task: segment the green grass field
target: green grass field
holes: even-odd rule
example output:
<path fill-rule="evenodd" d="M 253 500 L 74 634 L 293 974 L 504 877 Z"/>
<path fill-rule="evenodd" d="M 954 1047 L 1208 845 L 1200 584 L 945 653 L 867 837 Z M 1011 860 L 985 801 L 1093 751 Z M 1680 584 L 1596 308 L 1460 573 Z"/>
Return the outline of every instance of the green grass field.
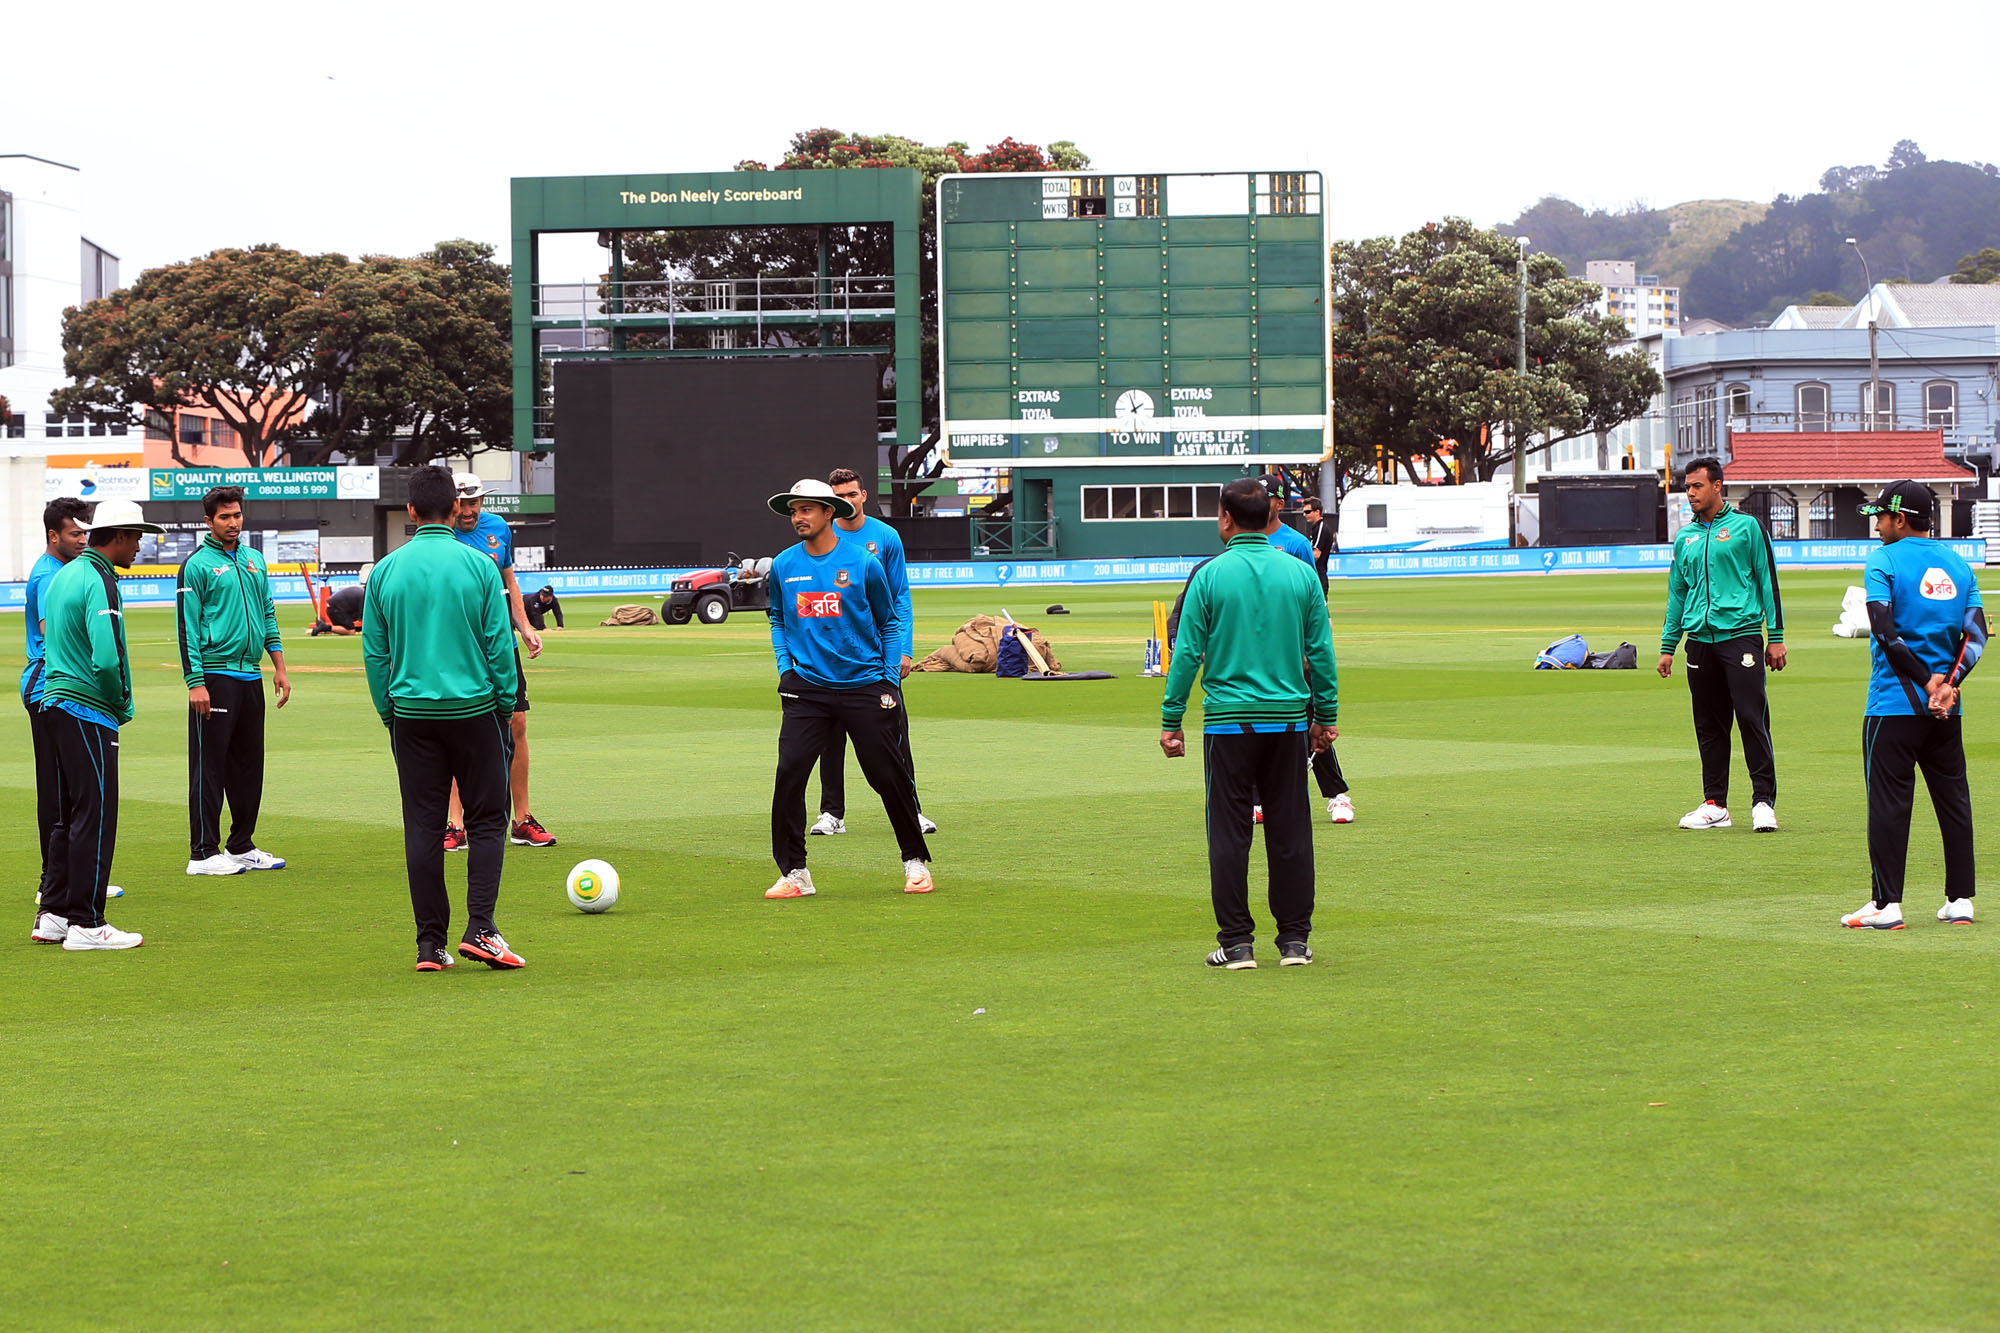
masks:
<path fill-rule="evenodd" d="M 1867 646 L 1827 635 L 1851 572 L 1787 575 L 1793 666 L 1771 684 L 1783 833 L 1753 837 L 1739 753 L 1737 828 L 1696 835 L 1674 824 L 1700 797 L 1685 682 L 1652 674 L 1664 580 L 1625 576 L 1336 583 L 1333 600 L 1353 826 L 1318 825 L 1317 966 L 1278 970 L 1253 867 L 1265 967 L 1212 973 L 1198 760 L 1166 761 L 1157 748 L 1159 682 L 1136 676 L 1156 587 L 918 594 L 920 645 L 999 603 L 1048 630 L 1066 666 L 1122 676 L 1068 687 L 925 675 L 908 692 L 939 892 L 908 899 L 880 805 L 850 771 L 850 835 L 811 841 L 817 899 L 769 904 L 768 805 L 778 719 L 764 622 L 627 630 L 590 628 L 610 604 L 581 601 L 532 673 L 534 808 L 562 845 L 509 851 L 499 922 L 529 967 L 416 975 L 392 766 L 349 640 L 309 639 L 284 609 L 297 697 L 275 716 L 260 845 L 292 859 L 289 871 L 224 880 L 186 878 L 185 717 L 167 611 L 129 617 L 140 717 L 125 731 L 115 924 L 147 934 L 143 950 L 98 956 L 28 945 L 35 836 L 26 724 L 17 716 L 0 783 L 18 931 L 0 975 L 0 1326 L 184 1328 L 350 1326 L 642 1327 L 2000 1327 L 1996 922 L 1940 926 L 1936 825 L 1918 797 L 1906 932 L 1839 930 L 1868 888 L 1858 750 Z M 1533 652 L 1565 631 L 1640 646 L 1639 672 L 1532 673 Z M 1978 675 L 1967 691 L 1975 806 L 1990 839 L 2000 688 Z M 624 897 L 601 918 L 568 907 L 562 876 L 585 855 L 619 867 Z"/>

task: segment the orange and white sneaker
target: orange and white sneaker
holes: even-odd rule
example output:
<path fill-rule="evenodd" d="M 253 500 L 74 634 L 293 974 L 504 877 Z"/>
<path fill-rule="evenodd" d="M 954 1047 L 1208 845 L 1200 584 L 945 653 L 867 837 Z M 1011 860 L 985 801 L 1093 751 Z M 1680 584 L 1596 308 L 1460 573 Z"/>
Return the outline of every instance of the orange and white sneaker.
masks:
<path fill-rule="evenodd" d="M 764 895 L 766 899 L 789 899 L 816 895 L 816 890 L 807 868 L 801 867 L 781 876 Z"/>
<path fill-rule="evenodd" d="M 514 952 L 498 932 L 489 928 L 469 932 L 457 946 L 460 956 L 469 960 L 483 962 L 490 968 L 497 970 L 514 970 L 524 966 L 524 959 Z"/>
<path fill-rule="evenodd" d="M 911 859 L 904 862 L 905 878 L 904 891 L 909 894 L 927 894 L 932 892 L 935 886 L 926 863 L 919 859 Z"/>
<path fill-rule="evenodd" d="M 1732 827 L 1732 823 L 1728 809 L 1711 800 L 1706 802 L 1678 820 L 1682 829 L 1697 830 Z"/>
<path fill-rule="evenodd" d="M 1887 930 L 1903 930 L 1905 926 L 1900 903 L 1878 903 L 1871 900 L 1861 908 L 1841 917 L 1841 926 L 1849 928 Z"/>

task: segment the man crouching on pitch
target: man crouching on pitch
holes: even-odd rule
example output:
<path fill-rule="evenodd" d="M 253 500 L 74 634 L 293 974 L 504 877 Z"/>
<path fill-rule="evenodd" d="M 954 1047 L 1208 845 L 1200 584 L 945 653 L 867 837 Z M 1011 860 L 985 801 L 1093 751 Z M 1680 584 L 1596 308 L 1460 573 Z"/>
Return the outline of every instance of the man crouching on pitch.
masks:
<path fill-rule="evenodd" d="M 865 778 L 882 799 L 904 862 L 904 892 L 925 895 L 933 889 L 913 778 L 902 757 L 900 667 L 903 626 L 882 565 L 859 543 L 841 543 L 832 525 L 835 518 L 852 518 L 856 510 L 826 483 L 807 478 L 768 502 L 775 512 L 788 516 L 802 541 L 774 558 L 769 578 L 772 641 L 779 677 L 782 717 L 772 811 L 773 856 L 782 875 L 764 896 L 771 899 L 809 897 L 817 891 L 806 868 L 806 787 L 833 727 L 845 728 Z"/>

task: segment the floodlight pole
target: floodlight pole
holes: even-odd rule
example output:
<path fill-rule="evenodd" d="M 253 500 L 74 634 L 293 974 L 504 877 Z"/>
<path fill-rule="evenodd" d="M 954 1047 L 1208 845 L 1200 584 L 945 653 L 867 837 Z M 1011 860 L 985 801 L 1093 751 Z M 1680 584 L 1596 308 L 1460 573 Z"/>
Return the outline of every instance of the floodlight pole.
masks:
<path fill-rule="evenodd" d="M 1872 296 L 1872 278 L 1864 255 L 1859 248 L 1857 238 L 1848 237 L 1844 243 L 1853 248 L 1862 265 L 1868 290 L 1864 299 L 1870 301 L 1870 317 L 1868 322 L 1870 373 L 1866 422 L 1866 429 L 1872 433 L 1876 430 L 1879 374 L 1879 362 L 1877 350 L 1877 323 Z"/>
<path fill-rule="evenodd" d="M 1517 382 L 1515 396 L 1515 418 L 1512 427 L 1514 453 L 1512 470 L 1513 492 L 1517 497 L 1525 494 L 1526 447 L 1522 437 L 1521 407 L 1527 372 L 1526 336 L 1527 320 L 1527 254 L 1530 241 L 1526 236 L 1515 237 L 1518 249 L 1517 264 Z"/>

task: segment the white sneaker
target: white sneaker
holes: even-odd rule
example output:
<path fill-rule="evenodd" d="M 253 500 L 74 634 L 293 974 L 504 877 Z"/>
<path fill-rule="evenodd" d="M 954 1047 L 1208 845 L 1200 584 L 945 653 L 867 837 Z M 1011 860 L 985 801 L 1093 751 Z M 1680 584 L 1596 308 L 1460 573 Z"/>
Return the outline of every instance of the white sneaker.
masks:
<path fill-rule="evenodd" d="M 1758 802 L 1753 805 L 1752 813 L 1753 819 L 1753 832 L 1777 832 L 1779 827 L 1774 808 L 1769 803 Z"/>
<path fill-rule="evenodd" d="M 247 867 L 235 858 L 224 852 L 219 852 L 213 856 L 198 860 L 190 859 L 185 872 L 190 876 L 210 875 L 215 876 L 224 876 L 244 873 Z"/>
<path fill-rule="evenodd" d="M 1345 792 L 1329 799 L 1327 805 L 1328 816 L 1333 824 L 1348 824 L 1354 822 L 1355 814 L 1350 795 Z"/>
<path fill-rule="evenodd" d="M 1680 828 L 1693 830 L 1697 829 L 1724 828 L 1732 826 L 1728 809 L 1713 802 L 1709 801 L 1682 817 L 1679 822 Z"/>
<path fill-rule="evenodd" d="M 1840 925 L 1850 928 L 1862 928 L 1884 930 L 1900 930 L 1906 928 L 1899 903 L 1878 904 L 1872 901 L 1861 908 L 1842 917 Z"/>
<path fill-rule="evenodd" d="M 824 811 L 808 830 L 808 835 L 837 835 L 846 833 L 844 820 Z"/>
<path fill-rule="evenodd" d="M 67 919 L 50 912 L 37 913 L 30 940 L 37 943 L 62 943 L 67 936 L 69 925 Z"/>
<path fill-rule="evenodd" d="M 247 871 L 252 870 L 283 870 L 288 862 L 254 847 L 244 854 L 223 853 Z"/>
<path fill-rule="evenodd" d="M 925 835 L 935 834 L 938 830 L 938 825 L 920 811 L 919 816 L 919 824 L 920 832 Z"/>
<path fill-rule="evenodd" d="M 107 898 L 119 898 L 125 895 L 122 887 L 114 885 L 108 885 L 105 891 Z"/>
<path fill-rule="evenodd" d="M 143 936 L 139 933 L 120 931 L 107 923 L 89 930 L 79 925 L 69 925 L 62 947 L 67 951 L 120 950 L 138 947 L 143 944 Z"/>
<path fill-rule="evenodd" d="M 1949 899 L 1937 912 L 1937 920 L 1951 924 L 1971 924 L 1974 920 L 1974 901 L 1970 898 Z"/>
<path fill-rule="evenodd" d="M 817 891 L 806 868 L 800 867 L 780 877 L 764 896 L 768 899 L 781 899 L 813 896 Z"/>

